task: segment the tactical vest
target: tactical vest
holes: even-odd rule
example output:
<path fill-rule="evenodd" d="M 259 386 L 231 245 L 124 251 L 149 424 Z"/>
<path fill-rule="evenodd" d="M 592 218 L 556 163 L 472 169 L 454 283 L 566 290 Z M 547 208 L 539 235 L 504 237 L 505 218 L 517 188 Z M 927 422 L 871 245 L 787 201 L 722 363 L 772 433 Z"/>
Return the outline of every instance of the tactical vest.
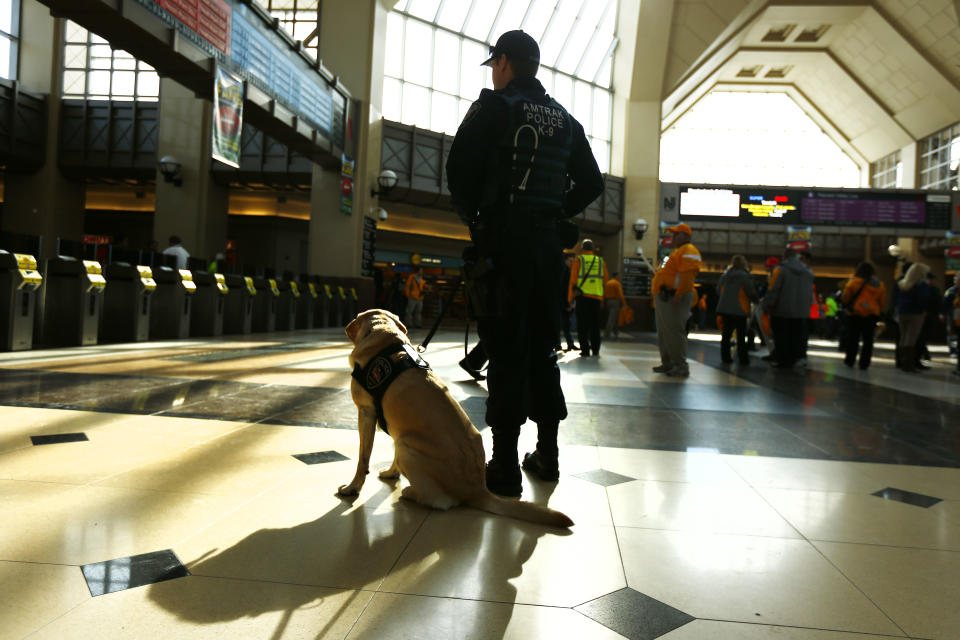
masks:
<path fill-rule="evenodd" d="M 583 294 L 596 297 L 603 298 L 603 259 L 596 255 L 579 255 L 580 262 L 578 279 L 583 281 L 579 286 Z"/>
<path fill-rule="evenodd" d="M 494 93 L 506 103 L 509 116 L 503 137 L 498 144 L 509 163 L 505 178 L 505 184 L 500 185 L 501 196 L 508 205 L 541 210 L 559 209 L 563 207 L 564 195 L 567 190 L 567 166 L 571 151 L 573 137 L 571 117 L 561 105 L 547 95 L 538 99 L 513 90 Z"/>

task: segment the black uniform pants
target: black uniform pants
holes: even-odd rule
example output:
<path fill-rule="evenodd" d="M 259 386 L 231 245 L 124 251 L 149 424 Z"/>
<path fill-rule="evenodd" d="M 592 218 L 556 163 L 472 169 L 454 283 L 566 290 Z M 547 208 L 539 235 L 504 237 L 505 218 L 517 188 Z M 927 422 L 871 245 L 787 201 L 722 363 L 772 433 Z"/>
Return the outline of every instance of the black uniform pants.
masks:
<path fill-rule="evenodd" d="M 734 331 L 737 333 L 737 352 L 738 358 L 741 363 L 745 363 L 749 361 L 749 357 L 747 349 L 747 317 L 742 315 L 722 314 L 723 324 L 721 339 L 721 354 L 723 362 L 732 362 L 730 350 L 731 337 Z"/>
<path fill-rule="evenodd" d="M 493 261 L 493 271 L 488 282 L 492 308 L 499 310 L 498 314 L 478 320 L 478 330 L 489 359 L 487 372 L 488 392 L 486 419 L 496 437 L 499 431 L 505 434 L 517 433 L 528 417 L 539 424 L 566 419 L 567 413 L 554 346 L 560 327 L 556 292 L 560 285 L 562 266 L 559 260 L 561 249 L 554 230 L 548 229 L 525 233 L 504 229 L 488 245 L 496 251 L 486 251 L 484 245 L 479 247 L 481 255 Z"/>
<path fill-rule="evenodd" d="M 873 350 L 875 329 L 878 318 L 874 316 L 862 316 L 850 313 L 846 318 L 847 326 L 847 334 L 845 354 L 845 363 L 851 367 L 856 363 L 858 350 L 860 354 L 860 368 L 865 369 L 870 366 Z M 859 347 L 862 340 L 862 348 Z"/>
<path fill-rule="evenodd" d="M 582 355 L 598 355 L 601 342 L 601 333 L 600 329 L 601 319 L 601 300 L 581 295 L 576 298 L 576 309 L 578 337 Z"/>

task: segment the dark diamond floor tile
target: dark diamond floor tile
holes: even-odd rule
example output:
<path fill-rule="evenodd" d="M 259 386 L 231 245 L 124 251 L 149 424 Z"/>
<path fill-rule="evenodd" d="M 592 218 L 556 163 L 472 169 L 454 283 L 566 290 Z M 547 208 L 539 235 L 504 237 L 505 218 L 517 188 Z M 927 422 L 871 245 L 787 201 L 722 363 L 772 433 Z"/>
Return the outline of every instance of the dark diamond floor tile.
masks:
<path fill-rule="evenodd" d="M 606 470 L 598 469 L 592 471 L 574 474 L 574 476 L 605 487 L 613 486 L 619 484 L 636 480 L 636 478 L 629 477 Z"/>
<path fill-rule="evenodd" d="M 934 497 L 895 488 L 887 487 L 870 495 L 886 499 L 899 501 L 908 504 L 919 507 L 928 508 L 942 501 L 942 499 Z"/>
<path fill-rule="evenodd" d="M 92 596 L 98 596 L 123 590 L 160 582 L 190 575 L 189 571 L 179 560 L 173 551 L 169 550 L 154 552 L 85 565 L 81 567 L 85 579 Z"/>
<path fill-rule="evenodd" d="M 259 385 L 249 385 L 252 387 L 228 395 L 217 397 L 210 397 L 188 405 L 184 404 L 161 414 L 176 414 L 181 416 L 194 414 L 201 415 L 219 415 L 221 419 L 249 421 L 257 421 L 278 416 L 287 412 L 298 409 L 314 401 L 325 392 L 309 387 L 286 387 Z"/>
<path fill-rule="evenodd" d="M 35 436 L 31 436 L 31 440 L 34 446 L 62 443 L 88 441 L 89 439 L 85 433 L 68 433 L 64 434 L 43 435 Z"/>
<path fill-rule="evenodd" d="M 300 454 L 293 454 L 293 457 L 309 465 L 348 460 L 349 458 L 335 451 L 325 451 L 323 452 L 319 452 Z"/>
<path fill-rule="evenodd" d="M 628 587 L 574 608 L 579 612 L 631 640 L 654 640 L 694 620 L 692 616 Z"/>

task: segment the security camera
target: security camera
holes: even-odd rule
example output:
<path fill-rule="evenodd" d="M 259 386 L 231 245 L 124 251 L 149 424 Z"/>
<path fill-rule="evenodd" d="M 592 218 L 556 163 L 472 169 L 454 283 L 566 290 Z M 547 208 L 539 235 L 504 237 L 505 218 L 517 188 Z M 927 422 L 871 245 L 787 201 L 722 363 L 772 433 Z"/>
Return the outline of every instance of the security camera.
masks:
<path fill-rule="evenodd" d="M 635 233 L 635 237 L 637 240 L 641 240 L 644 234 L 649 227 L 649 223 L 644 219 L 637 219 L 632 226 Z"/>
<path fill-rule="evenodd" d="M 644 256 L 644 252 L 642 247 L 638 246 L 636 248 L 636 255 L 642 258 Z"/>
<path fill-rule="evenodd" d="M 385 220 L 388 218 L 388 214 L 387 210 L 381 207 L 377 207 L 377 217 L 381 220 Z"/>

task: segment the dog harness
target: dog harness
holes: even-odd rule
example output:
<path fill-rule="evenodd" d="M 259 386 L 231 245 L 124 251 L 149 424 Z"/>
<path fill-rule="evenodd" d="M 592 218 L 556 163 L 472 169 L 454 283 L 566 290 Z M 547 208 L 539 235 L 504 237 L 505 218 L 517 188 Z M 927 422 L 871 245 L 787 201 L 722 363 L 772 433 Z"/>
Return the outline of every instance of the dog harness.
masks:
<path fill-rule="evenodd" d="M 373 398 L 375 406 L 378 424 L 385 433 L 389 433 L 383 410 L 383 398 L 388 387 L 402 373 L 410 369 L 430 370 L 430 366 L 410 344 L 402 343 L 395 343 L 384 349 L 371 359 L 365 367 L 355 364 L 352 376 Z"/>

